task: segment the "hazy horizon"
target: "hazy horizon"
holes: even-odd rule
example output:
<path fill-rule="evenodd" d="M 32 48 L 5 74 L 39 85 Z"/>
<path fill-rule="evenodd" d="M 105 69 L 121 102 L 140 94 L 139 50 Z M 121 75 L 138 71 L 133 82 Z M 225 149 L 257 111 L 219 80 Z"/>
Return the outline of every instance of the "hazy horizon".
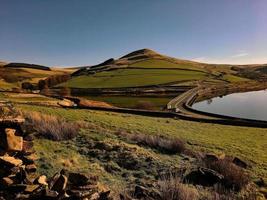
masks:
<path fill-rule="evenodd" d="M 0 60 L 11 62 L 24 62 L 50 66 L 80 66 L 97 64 L 112 57 L 118 58 L 132 51 L 144 48 L 152 49 L 162 54 L 177 58 L 207 63 L 226 64 L 267 64 L 267 2 L 263 0 L 238 0 L 234 1 L 230 0 L 221 1 L 217 0 L 204 0 L 200 2 L 192 0 L 182 2 L 173 0 L 167 1 L 153 0 L 143 1 L 139 0 L 135 1 L 116 0 L 112 1 L 87 1 L 83 0 L 75 1 L 40 1 L 30 0 L 24 1 L 14 0 L 10 1 L 2 0 L 0 11 Z"/>

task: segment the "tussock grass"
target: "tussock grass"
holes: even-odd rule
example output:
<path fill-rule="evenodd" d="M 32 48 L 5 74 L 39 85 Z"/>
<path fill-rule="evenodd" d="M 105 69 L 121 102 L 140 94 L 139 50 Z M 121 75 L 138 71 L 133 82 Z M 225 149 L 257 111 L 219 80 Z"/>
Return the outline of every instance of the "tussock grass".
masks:
<path fill-rule="evenodd" d="M 170 154 L 181 153 L 185 151 L 186 150 L 185 143 L 181 140 L 177 138 L 169 138 L 157 135 L 137 134 L 130 134 L 122 131 L 117 134 L 127 138 L 128 139 L 138 143 L 139 144 L 153 148 Z"/>
<path fill-rule="evenodd" d="M 230 161 L 226 159 L 222 159 L 217 161 L 211 162 L 206 163 L 207 166 L 212 169 L 216 171 L 224 176 L 224 180 L 223 183 L 224 187 L 237 191 L 239 191 L 246 186 L 249 182 L 249 175 L 241 168 L 237 166 Z"/>
<path fill-rule="evenodd" d="M 164 177 L 158 182 L 159 190 L 161 197 L 162 200 L 197 200 L 199 199 L 199 195 L 197 189 L 193 187 L 187 186 L 189 185 L 182 184 L 180 178 L 175 176 L 167 176 L 169 177 Z"/>
<path fill-rule="evenodd" d="M 55 116 L 50 115 L 42 114 L 38 112 L 24 112 L 24 115 L 27 120 L 28 124 L 29 122 L 33 127 L 39 134 L 45 138 L 50 139 L 56 141 L 66 140 L 74 138 L 78 133 L 81 127 L 85 126 L 86 125 L 80 122 L 69 122 L 62 118 Z"/>

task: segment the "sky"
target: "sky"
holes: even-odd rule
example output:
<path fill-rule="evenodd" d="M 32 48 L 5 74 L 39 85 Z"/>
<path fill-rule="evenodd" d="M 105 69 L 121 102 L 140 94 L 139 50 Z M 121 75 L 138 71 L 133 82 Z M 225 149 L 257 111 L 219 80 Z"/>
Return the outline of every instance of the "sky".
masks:
<path fill-rule="evenodd" d="M 163 54 L 178 58 L 186 59 L 209 63 L 250 64 L 255 63 L 267 63 L 267 0 L 22 0 L 0 0 L 0 60 L 33 63 L 51 66 L 79 66 L 96 64 L 110 58 L 118 58 L 132 51 L 144 48 L 149 48 Z"/>

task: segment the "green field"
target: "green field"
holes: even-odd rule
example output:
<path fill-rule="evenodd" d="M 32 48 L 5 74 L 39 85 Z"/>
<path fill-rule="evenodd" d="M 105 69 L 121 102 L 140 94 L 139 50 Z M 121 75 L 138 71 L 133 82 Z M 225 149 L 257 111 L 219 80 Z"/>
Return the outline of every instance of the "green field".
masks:
<path fill-rule="evenodd" d="M 225 80 L 233 83 L 238 82 L 251 81 L 248 79 L 244 78 L 233 75 L 229 75 L 231 74 L 223 76 L 224 81 Z"/>
<path fill-rule="evenodd" d="M 181 70 L 175 70 L 153 69 L 119 69 L 117 70 L 100 72 L 93 75 L 86 75 L 75 77 L 63 84 L 58 85 L 61 86 L 66 86 L 72 88 L 106 88 L 127 87 L 132 87 L 152 85 L 163 84 L 176 81 L 197 80 L 204 79 L 206 76 L 206 74 L 201 72 Z"/>
<path fill-rule="evenodd" d="M 254 178 L 257 177 L 267 177 L 267 129 L 219 125 L 193 122 L 181 120 L 148 117 L 126 114 L 84 110 L 73 110 L 57 108 L 50 108 L 24 105 L 26 106 L 19 106 L 20 109 L 34 111 L 38 111 L 44 113 L 61 116 L 71 121 L 75 121 L 80 120 L 88 122 L 92 125 L 89 130 L 84 130 L 83 136 L 91 138 L 90 133 L 95 137 L 105 139 L 105 134 L 113 131 L 124 130 L 131 133 L 157 134 L 175 138 L 181 138 L 190 143 L 190 148 L 195 150 L 207 152 L 224 153 L 228 155 L 238 156 L 248 162 L 251 167 L 249 170 Z M 41 166 L 42 170 L 51 173 L 58 168 L 62 167 L 59 159 L 61 156 L 66 157 L 70 154 L 74 154 L 84 162 L 80 163 L 85 165 L 88 161 L 81 158 L 82 156 L 79 152 L 79 147 L 76 146 L 75 142 L 71 142 L 71 148 L 67 150 L 69 144 L 50 141 L 43 139 L 37 139 L 35 142 L 37 146 L 38 154 L 43 158 L 41 159 L 55 164 L 47 169 Z M 57 149 L 61 149 L 57 154 L 53 154 Z M 176 159 L 178 158 L 169 156 L 167 159 Z M 63 155 L 60 154 L 61 151 Z"/>
<path fill-rule="evenodd" d="M 129 65 L 129 67 L 137 67 L 154 68 L 169 68 L 182 69 L 195 70 L 202 71 L 206 71 L 200 67 L 197 67 L 190 63 L 177 63 L 166 60 L 158 59 L 146 59 L 148 60 L 139 61 Z"/>

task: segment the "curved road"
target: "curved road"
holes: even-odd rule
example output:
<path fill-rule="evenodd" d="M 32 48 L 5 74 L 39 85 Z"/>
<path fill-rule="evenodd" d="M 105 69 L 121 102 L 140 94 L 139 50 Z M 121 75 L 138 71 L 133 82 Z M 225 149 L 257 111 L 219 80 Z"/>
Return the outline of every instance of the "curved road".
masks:
<path fill-rule="evenodd" d="M 181 115 L 188 116 L 194 118 L 198 118 L 205 119 L 214 120 L 223 119 L 218 117 L 209 116 L 202 114 L 197 113 L 192 111 L 193 110 L 186 109 L 188 108 L 184 105 L 186 104 L 194 98 L 197 94 L 201 86 L 194 88 L 176 97 L 170 101 L 167 105 L 167 109 L 169 110 L 173 110 Z"/>

